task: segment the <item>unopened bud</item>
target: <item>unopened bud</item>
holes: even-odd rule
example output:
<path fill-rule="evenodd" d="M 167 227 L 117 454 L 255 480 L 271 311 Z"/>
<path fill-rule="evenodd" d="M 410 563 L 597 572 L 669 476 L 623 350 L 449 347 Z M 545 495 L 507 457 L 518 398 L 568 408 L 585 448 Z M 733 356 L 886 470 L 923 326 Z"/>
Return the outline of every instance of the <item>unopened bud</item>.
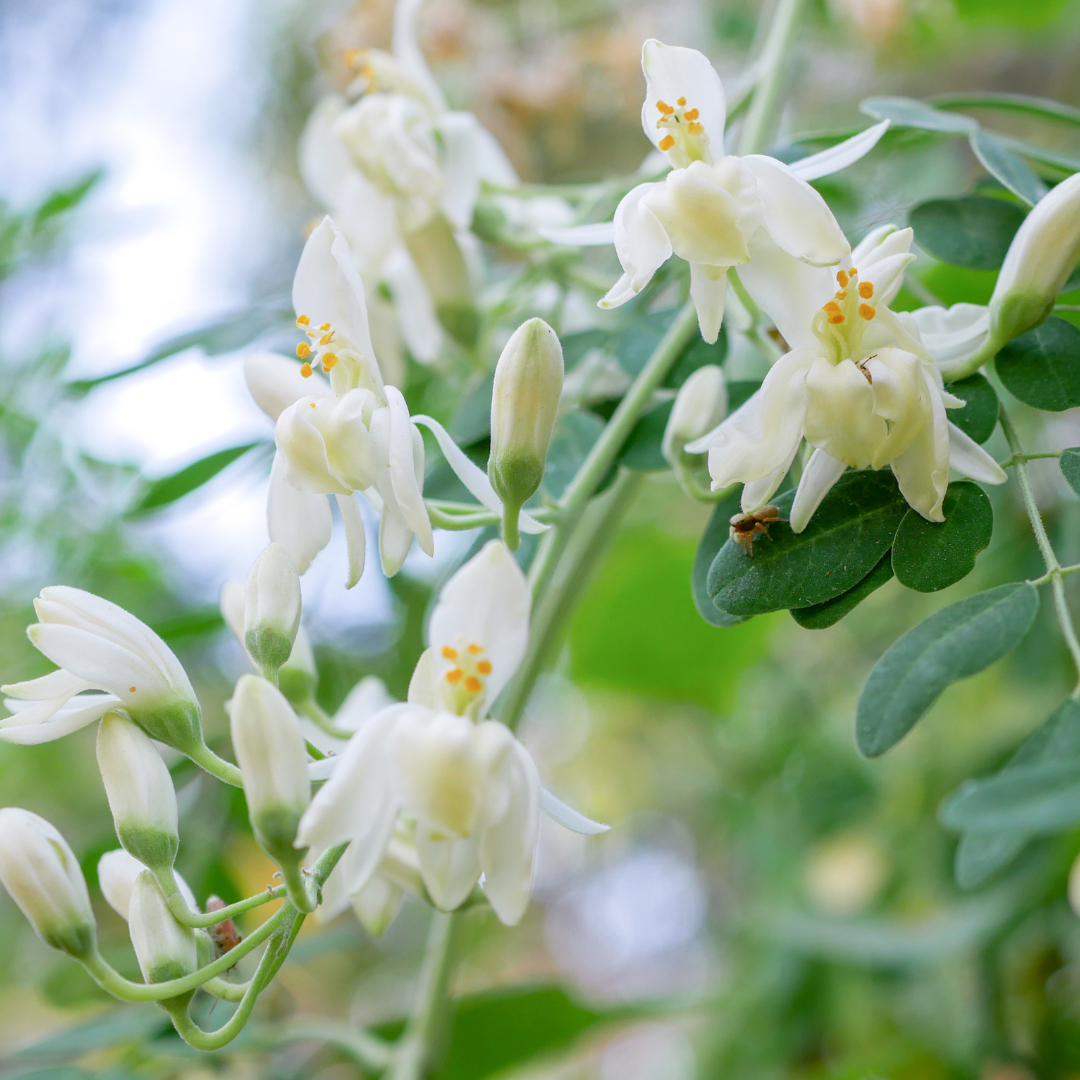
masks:
<path fill-rule="evenodd" d="M 152 873 L 144 871 L 138 875 L 131 891 L 128 912 L 129 933 L 143 977 L 147 983 L 162 982 L 183 977 L 194 972 L 198 966 L 198 950 L 195 932 L 178 921 L 170 911 L 165 897 Z"/>
<path fill-rule="evenodd" d="M 146 868 L 140 861 L 121 848 L 107 852 L 99 860 L 97 870 L 99 887 L 106 901 L 123 919 L 127 920 L 131 894 L 137 878 Z M 198 912 L 198 906 L 192 890 L 180 874 L 173 870 L 173 876 L 180 894 L 191 912 Z"/>
<path fill-rule="evenodd" d="M 1057 185 L 1036 204 L 1014 236 L 1003 264 L 990 302 L 991 340 L 998 348 L 1044 321 L 1051 312 L 1061 289 L 1080 258 L 1080 174 L 1075 174 Z"/>
<path fill-rule="evenodd" d="M 726 383 L 722 369 L 715 365 L 705 365 L 693 372 L 678 391 L 662 440 L 662 451 L 665 458 L 675 469 L 680 467 L 685 446 L 706 434 L 726 417 L 728 405 Z"/>
<path fill-rule="evenodd" d="M 96 926 L 85 881 L 76 858 L 61 834 L 46 820 L 26 810 L 9 807 L 0 809 L 0 881 L 41 938 L 49 945 L 79 959 L 89 957 L 96 949 Z"/>
<path fill-rule="evenodd" d="M 97 740 L 97 757 L 118 838 L 125 849 L 145 866 L 159 873 L 170 873 L 179 845 L 177 804 L 174 787 L 169 771 L 150 738 L 119 711 L 105 714 L 99 726 Z"/>
<path fill-rule="evenodd" d="M 289 659 L 299 627 L 302 603 L 300 581 L 293 559 L 281 544 L 271 543 L 256 560 L 249 573 L 246 584 L 244 616 L 244 641 L 250 656 L 266 671 L 276 672 Z"/>
<path fill-rule="evenodd" d="M 299 883 L 299 863 L 301 855 L 294 845 L 300 819 L 310 802 L 310 783 L 305 745 L 296 716 L 283 694 L 266 680 L 255 675 L 244 675 L 238 682 L 231 706 L 232 739 L 244 782 L 244 790 L 253 831 L 260 846 L 280 867 L 292 900 L 299 905 L 304 891 Z"/>
<path fill-rule="evenodd" d="M 491 447 L 488 470 L 493 487 L 504 505 L 504 535 L 507 545 L 513 549 L 518 546 L 517 521 L 520 508 L 537 490 L 543 477 L 551 435 L 557 415 L 563 382 L 563 358 L 561 345 L 555 331 L 542 319 L 534 318 L 519 326 L 503 350 L 495 370 L 491 415 Z"/>

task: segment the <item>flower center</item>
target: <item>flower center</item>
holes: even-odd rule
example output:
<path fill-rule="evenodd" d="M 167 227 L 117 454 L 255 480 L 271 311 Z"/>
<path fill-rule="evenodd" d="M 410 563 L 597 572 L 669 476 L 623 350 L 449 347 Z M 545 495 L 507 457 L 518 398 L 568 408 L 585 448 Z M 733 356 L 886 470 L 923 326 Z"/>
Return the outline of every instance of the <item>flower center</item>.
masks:
<path fill-rule="evenodd" d="M 311 329 L 311 322 L 308 315 L 302 314 L 296 318 L 296 324 L 310 340 L 301 342 L 296 347 L 297 356 L 304 361 L 301 368 L 301 375 L 306 378 L 311 376 L 313 372 L 312 358 L 316 364 L 321 363 L 324 372 L 328 373 L 338 362 L 338 355 L 331 349 L 337 347 L 334 342 L 335 332 L 328 321 L 316 329 Z"/>
<path fill-rule="evenodd" d="M 486 678 L 491 675 L 493 668 L 492 663 L 484 657 L 485 648 L 475 643 L 471 643 L 460 649 L 447 645 L 442 647 L 441 656 L 451 665 L 443 677 L 446 684 L 443 689 L 444 695 L 458 715 L 472 715 L 476 713 L 483 701 Z"/>
<path fill-rule="evenodd" d="M 874 296 L 874 285 L 869 282 L 859 282 L 856 267 L 847 271 L 839 270 L 836 275 L 839 291 L 813 317 L 811 329 L 823 347 L 823 355 L 835 365 L 848 358 L 858 363 L 862 356 L 862 339 L 867 325 L 877 314 L 876 308 L 867 302 Z"/>
<path fill-rule="evenodd" d="M 655 106 L 661 114 L 656 126 L 665 132 L 658 145 L 661 150 L 669 154 L 669 159 L 674 167 L 683 168 L 696 160 L 712 162 L 708 147 L 708 137 L 699 119 L 699 109 L 687 107 L 687 99 L 681 96 L 674 107 L 659 99 Z"/>

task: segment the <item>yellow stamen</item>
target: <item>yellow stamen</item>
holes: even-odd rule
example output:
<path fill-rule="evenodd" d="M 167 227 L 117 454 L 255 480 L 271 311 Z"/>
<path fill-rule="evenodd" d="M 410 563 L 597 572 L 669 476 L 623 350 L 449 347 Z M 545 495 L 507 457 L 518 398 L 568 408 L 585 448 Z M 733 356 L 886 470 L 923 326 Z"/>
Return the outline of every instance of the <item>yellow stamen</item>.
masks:
<path fill-rule="evenodd" d="M 483 647 L 477 644 L 473 643 L 467 647 L 469 653 L 473 655 L 477 655 L 483 651 Z"/>
<path fill-rule="evenodd" d="M 659 143 L 659 148 L 663 151 L 668 151 L 675 145 L 675 138 L 669 134 L 664 136 Z"/>
<path fill-rule="evenodd" d="M 324 332 L 330 330 L 331 325 L 328 321 L 319 327 L 320 330 Z"/>
<path fill-rule="evenodd" d="M 846 299 L 848 294 L 846 290 L 842 290 L 835 293 L 835 298 L 838 302 Z"/>
<path fill-rule="evenodd" d="M 329 352 L 323 355 L 323 370 L 328 373 L 338 362 L 338 355 Z"/>
<path fill-rule="evenodd" d="M 846 287 L 849 281 L 848 275 L 842 270 L 837 272 L 836 278 L 838 283 L 842 288 Z"/>
<path fill-rule="evenodd" d="M 684 118 L 688 121 L 694 121 L 698 119 L 699 115 L 699 110 L 695 107 L 694 109 L 688 110 L 684 113 Z M 684 102 L 684 99 L 680 100 Z"/>
<path fill-rule="evenodd" d="M 310 363 L 305 362 L 301 367 L 300 371 L 302 376 L 306 378 L 310 377 L 313 373 L 312 367 Z"/>
<path fill-rule="evenodd" d="M 299 358 L 306 359 L 311 353 L 311 346 L 306 342 L 299 342 L 296 347 L 296 351 Z"/>
<path fill-rule="evenodd" d="M 137 691 L 135 686 L 131 686 L 130 688 L 129 686 L 129 692 L 133 693 Z"/>
<path fill-rule="evenodd" d="M 445 678 L 449 683 L 454 684 L 461 680 L 464 676 L 464 672 L 459 668 L 455 668 L 448 672 L 447 671 Z"/>
<path fill-rule="evenodd" d="M 658 100 L 656 106 L 659 112 L 666 116 L 668 116 L 674 113 L 674 108 L 661 100 Z"/>
<path fill-rule="evenodd" d="M 467 691 L 474 694 L 478 692 L 482 689 L 482 684 L 480 680 L 474 676 L 468 676 L 465 681 L 465 687 Z"/>
<path fill-rule="evenodd" d="M 482 675 L 489 675 L 492 670 L 492 664 L 486 660 L 481 660 L 476 664 L 477 671 Z"/>
<path fill-rule="evenodd" d="M 859 295 L 864 299 L 870 299 L 874 293 L 874 287 L 872 283 L 868 282 L 861 282 L 858 287 Z"/>
<path fill-rule="evenodd" d="M 310 324 L 309 316 L 305 314 L 300 314 L 296 320 L 296 324 L 298 327 L 302 326 L 306 326 Z"/>
<path fill-rule="evenodd" d="M 858 310 L 860 315 L 866 320 L 869 321 L 875 317 L 876 313 L 875 308 L 865 303 L 860 305 Z"/>
<path fill-rule="evenodd" d="M 852 267 L 848 270 L 849 277 L 853 277 L 857 276 L 858 272 L 857 268 Z"/>
<path fill-rule="evenodd" d="M 695 136 L 703 133 L 703 125 L 695 121 L 688 124 L 687 131 L 688 129 L 689 134 Z"/>
<path fill-rule="evenodd" d="M 833 325 L 838 325 L 846 322 L 844 314 L 833 314 L 828 317 L 828 322 Z"/>
<path fill-rule="evenodd" d="M 455 660 L 457 657 L 457 650 L 447 645 L 441 649 L 441 655 L 448 660 Z"/>
<path fill-rule="evenodd" d="M 835 301 L 830 301 L 823 306 L 823 310 L 832 315 L 840 314 L 840 309 L 839 304 Z"/>
<path fill-rule="evenodd" d="M 677 100 L 677 104 L 681 107 L 686 105 L 686 97 L 679 97 Z"/>

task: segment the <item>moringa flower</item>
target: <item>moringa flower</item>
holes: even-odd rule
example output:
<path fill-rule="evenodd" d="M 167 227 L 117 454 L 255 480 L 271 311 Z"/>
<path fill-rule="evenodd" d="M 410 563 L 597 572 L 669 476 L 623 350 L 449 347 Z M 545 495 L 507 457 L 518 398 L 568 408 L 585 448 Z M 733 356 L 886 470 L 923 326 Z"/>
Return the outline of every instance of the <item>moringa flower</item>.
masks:
<path fill-rule="evenodd" d="M 596 224 L 574 229 L 540 230 L 548 239 L 562 244 L 614 242 L 624 273 L 599 304 L 604 308 L 618 307 L 636 296 L 673 254 L 690 263 L 690 292 L 697 309 L 701 334 L 708 343 L 716 342 L 723 316 L 727 270 L 751 260 L 750 242 L 763 234 L 777 248 L 811 266 L 837 265 L 847 252 L 847 243 L 824 199 L 806 182 L 845 168 L 871 150 L 888 126 L 886 121 L 833 148 L 788 166 L 769 156 L 724 154 L 726 105 L 723 87 L 715 70 L 703 53 L 649 39 L 643 45 L 642 64 L 647 86 L 641 121 L 646 135 L 673 167 L 664 180 L 639 184 L 625 196 L 616 210 L 611 233 Z"/>

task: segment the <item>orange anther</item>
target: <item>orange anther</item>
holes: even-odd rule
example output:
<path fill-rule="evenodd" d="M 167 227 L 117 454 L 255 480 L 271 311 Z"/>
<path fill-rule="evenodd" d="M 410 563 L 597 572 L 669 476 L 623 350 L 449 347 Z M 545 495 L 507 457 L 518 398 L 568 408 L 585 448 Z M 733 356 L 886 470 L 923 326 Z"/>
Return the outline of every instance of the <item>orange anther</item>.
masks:
<path fill-rule="evenodd" d="M 441 651 L 441 655 L 448 660 L 455 660 L 457 657 L 457 650 L 447 644 Z"/>
<path fill-rule="evenodd" d="M 695 136 L 702 134 L 704 129 L 700 123 L 695 121 L 688 124 L 688 133 Z"/>
<path fill-rule="evenodd" d="M 833 325 L 838 325 L 846 322 L 844 314 L 833 314 L 828 317 L 828 322 Z"/>
<path fill-rule="evenodd" d="M 307 314 L 302 314 L 297 317 L 296 322 L 296 326 L 306 326 L 310 324 L 310 320 Z"/>
<path fill-rule="evenodd" d="M 483 651 L 483 647 L 474 643 L 470 643 L 467 648 L 468 652 L 473 655 L 477 655 Z"/>
<path fill-rule="evenodd" d="M 835 300 L 840 301 L 847 299 L 847 290 L 840 290 L 835 295 Z"/>
<path fill-rule="evenodd" d="M 681 107 L 686 105 L 686 97 L 679 97 L 677 100 L 677 104 Z"/>
<path fill-rule="evenodd" d="M 848 273 L 850 277 L 854 277 L 858 275 L 858 269 L 853 267 L 849 269 Z"/>
<path fill-rule="evenodd" d="M 835 301 L 830 301 L 824 305 L 823 310 L 831 314 L 840 314 L 840 309 L 839 304 Z"/>
<path fill-rule="evenodd" d="M 482 688 L 482 684 L 480 680 L 474 676 L 468 676 L 465 681 L 465 687 L 468 692 L 474 694 L 479 692 Z"/>
<path fill-rule="evenodd" d="M 329 352 L 323 355 L 323 370 L 328 373 L 338 362 L 338 356 L 333 353 Z"/>
<path fill-rule="evenodd" d="M 859 313 L 865 320 L 870 321 L 875 317 L 876 311 L 874 307 L 864 303 L 859 306 Z"/>
<path fill-rule="evenodd" d="M 445 678 L 449 683 L 454 684 L 461 680 L 465 673 L 459 668 L 455 668 L 448 672 L 447 671 Z"/>
<path fill-rule="evenodd" d="M 131 686 L 130 688 L 129 686 L 129 692 L 133 693 L 137 691 L 135 686 Z"/>
<path fill-rule="evenodd" d="M 299 342 L 296 347 L 296 352 L 299 358 L 306 359 L 311 353 L 311 346 L 306 342 Z"/>
<path fill-rule="evenodd" d="M 698 119 L 699 115 L 699 110 L 695 108 L 684 112 L 684 118 L 688 121 L 694 121 Z"/>
<path fill-rule="evenodd" d="M 868 299 L 872 297 L 874 293 L 874 285 L 870 282 L 861 282 L 858 287 L 859 295 L 864 299 Z"/>
<path fill-rule="evenodd" d="M 663 151 L 668 151 L 675 145 L 675 138 L 669 134 L 663 137 L 658 144 L 660 149 Z"/>
<path fill-rule="evenodd" d="M 849 279 L 847 274 L 842 270 L 837 272 L 836 278 L 839 285 L 843 288 L 847 286 Z"/>
<path fill-rule="evenodd" d="M 304 378 L 308 378 L 312 375 L 313 371 L 311 364 L 306 362 L 300 367 L 301 374 Z"/>
<path fill-rule="evenodd" d="M 331 324 L 328 322 L 326 322 L 320 326 L 319 329 L 324 332 L 330 330 Z"/>
<path fill-rule="evenodd" d="M 674 108 L 659 99 L 657 102 L 657 110 L 667 117 L 675 112 Z"/>
<path fill-rule="evenodd" d="M 486 660 L 481 660 L 476 664 L 477 671 L 482 675 L 487 675 L 491 674 L 492 668 L 492 664 Z"/>

